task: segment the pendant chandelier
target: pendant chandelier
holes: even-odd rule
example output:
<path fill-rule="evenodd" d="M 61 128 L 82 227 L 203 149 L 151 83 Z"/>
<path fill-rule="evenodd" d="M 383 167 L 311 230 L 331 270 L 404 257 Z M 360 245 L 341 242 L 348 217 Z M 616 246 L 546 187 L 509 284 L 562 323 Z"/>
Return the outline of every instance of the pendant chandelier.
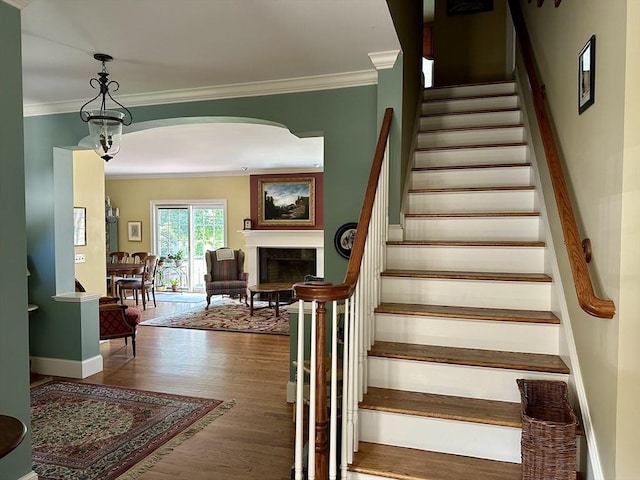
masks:
<path fill-rule="evenodd" d="M 120 150 L 123 125 L 128 126 L 132 124 L 132 115 L 130 111 L 112 97 L 108 88 L 112 87 L 114 92 L 119 89 L 119 82 L 107 79 L 109 75 L 104 64 L 113 60 L 109 54 L 95 53 L 94 58 L 102 63 L 102 71 L 98 73 L 99 78 L 91 78 L 89 82 L 92 88 L 99 89 L 99 93 L 80 108 L 80 118 L 88 124 L 90 138 L 95 152 L 106 161 L 112 159 Z M 106 101 L 107 96 L 114 103 L 127 113 L 116 110 L 107 110 Z M 101 101 L 99 109 L 85 109 L 88 105 L 101 96 Z"/>

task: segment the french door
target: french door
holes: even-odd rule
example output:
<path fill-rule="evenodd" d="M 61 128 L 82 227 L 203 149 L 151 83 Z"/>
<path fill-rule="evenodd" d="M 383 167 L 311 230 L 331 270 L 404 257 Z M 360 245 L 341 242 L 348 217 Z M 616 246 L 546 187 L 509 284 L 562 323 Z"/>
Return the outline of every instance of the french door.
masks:
<path fill-rule="evenodd" d="M 180 291 L 205 291 L 204 278 L 206 271 L 204 255 L 206 251 L 227 245 L 226 218 L 226 200 L 212 200 L 192 201 L 152 201 L 153 244 L 156 255 L 168 258 L 157 279 L 157 284 L 167 286 L 171 283 L 177 283 Z"/>

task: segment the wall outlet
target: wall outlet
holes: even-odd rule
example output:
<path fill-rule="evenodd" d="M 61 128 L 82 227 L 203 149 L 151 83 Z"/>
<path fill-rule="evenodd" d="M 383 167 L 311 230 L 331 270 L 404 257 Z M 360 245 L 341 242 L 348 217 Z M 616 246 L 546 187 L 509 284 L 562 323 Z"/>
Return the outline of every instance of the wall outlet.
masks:
<path fill-rule="evenodd" d="M 87 260 L 85 258 L 85 254 L 75 254 L 75 263 L 83 263 Z"/>

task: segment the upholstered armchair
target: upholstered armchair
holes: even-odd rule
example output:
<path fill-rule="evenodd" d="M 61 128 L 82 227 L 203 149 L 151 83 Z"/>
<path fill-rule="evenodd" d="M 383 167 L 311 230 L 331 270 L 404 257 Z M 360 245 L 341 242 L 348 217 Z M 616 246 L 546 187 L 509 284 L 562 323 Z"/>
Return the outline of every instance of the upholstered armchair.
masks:
<path fill-rule="evenodd" d="M 99 305 L 99 314 L 100 340 L 106 340 L 118 338 L 124 338 L 126 344 L 129 337 L 131 337 L 133 356 L 136 357 L 136 338 L 137 326 L 141 320 L 141 313 L 136 307 L 130 307 L 116 303 L 101 303 Z"/>
<path fill-rule="evenodd" d="M 245 305 L 247 301 L 248 273 L 244 272 L 244 252 L 241 250 L 235 250 L 228 248 L 222 248 L 212 251 L 205 252 L 206 267 L 206 273 L 204 277 L 207 297 L 207 309 L 210 304 L 210 299 L 212 295 L 225 294 L 232 296 L 239 296 L 240 302 L 244 297 Z"/>
<path fill-rule="evenodd" d="M 100 340 L 105 340 L 117 338 L 125 338 L 125 345 L 130 336 L 132 340 L 132 344 L 133 356 L 136 357 L 136 337 L 137 325 L 142 321 L 142 314 L 138 308 L 118 304 L 118 298 L 106 296 L 99 298 L 99 336 Z M 84 287 L 76 278 L 75 283 L 75 292 L 86 292 Z"/>

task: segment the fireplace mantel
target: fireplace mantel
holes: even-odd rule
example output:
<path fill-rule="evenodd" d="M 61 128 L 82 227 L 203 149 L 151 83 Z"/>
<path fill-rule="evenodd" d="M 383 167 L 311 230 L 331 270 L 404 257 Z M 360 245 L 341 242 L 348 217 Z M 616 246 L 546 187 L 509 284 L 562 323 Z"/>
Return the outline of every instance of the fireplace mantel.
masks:
<path fill-rule="evenodd" d="M 245 245 L 247 261 L 247 270 L 249 274 L 249 285 L 254 284 L 258 282 L 258 248 L 262 247 L 277 248 L 316 248 L 316 276 L 324 277 L 324 230 L 242 230 L 245 237 Z"/>

